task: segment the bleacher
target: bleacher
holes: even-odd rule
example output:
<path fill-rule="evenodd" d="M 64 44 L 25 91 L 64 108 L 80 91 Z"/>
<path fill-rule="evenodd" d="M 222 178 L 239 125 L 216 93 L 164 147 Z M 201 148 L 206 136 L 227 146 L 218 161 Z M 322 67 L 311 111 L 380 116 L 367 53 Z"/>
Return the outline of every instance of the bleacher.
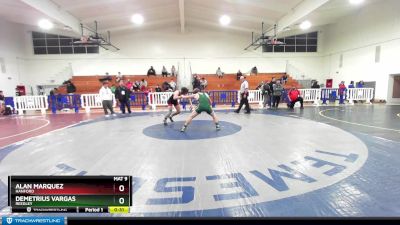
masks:
<path fill-rule="evenodd" d="M 219 79 L 215 74 L 197 74 L 201 77 L 205 77 L 208 83 L 206 90 L 236 90 L 240 89 L 240 81 L 237 80 L 236 74 L 225 74 L 223 79 Z M 249 89 L 253 90 L 263 81 L 270 81 L 274 77 L 277 79 L 279 79 L 286 74 L 284 73 L 258 73 L 260 74 L 250 76 L 246 76 L 246 78 L 249 83 Z M 296 85 L 297 88 L 301 88 L 301 86 L 298 82 L 288 75 L 288 81 L 285 86 L 285 88 L 289 88 Z"/>
<path fill-rule="evenodd" d="M 77 88 L 76 94 L 98 93 L 98 92 L 102 85 L 99 79 L 105 78 L 105 76 L 72 76 L 72 82 Z M 127 82 L 128 78 L 133 84 L 136 81 L 140 81 L 144 78 L 148 84 L 148 88 L 154 89 L 157 85 L 161 86 L 163 82 L 167 81 L 168 83 L 172 78 L 176 83 L 177 79 L 176 77 L 147 76 L 148 75 L 123 75 L 124 78 Z M 116 76 L 112 76 L 112 81 L 109 86 L 111 86 L 116 83 Z M 66 87 L 60 87 L 59 90 L 60 93 L 66 93 Z"/>
<path fill-rule="evenodd" d="M 215 74 L 197 74 L 201 77 L 205 77 L 208 82 L 207 90 L 238 90 L 240 87 L 240 81 L 237 80 L 236 74 L 225 74 L 223 78 L 219 79 Z M 72 81 L 77 89 L 76 94 L 80 94 L 97 93 L 101 87 L 100 79 L 106 76 L 73 76 Z M 140 81 L 144 78 L 148 84 L 148 88 L 154 89 L 157 85 L 161 86 L 164 81 L 170 82 L 172 78 L 176 83 L 178 78 L 174 77 L 161 77 L 160 75 L 156 76 L 138 75 L 124 75 L 124 78 L 127 82 L 128 78 L 131 82 Z M 270 81 L 274 77 L 279 80 L 286 73 L 261 73 L 257 75 L 246 76 L 250 89 L 254 90 L 262 81 Z M 295 85 L 297 88 L 301 88 L 301 85 L 294 79 L 288 75 L 288 81 L 285 86 L 285 88 L 289 88 Z M 66 93 L 65 87 L 60 87 L 59 90 L 60 93 Z M 116 77 L 112 76 L 113 79 L 110 85 L 115 84 Z"/>

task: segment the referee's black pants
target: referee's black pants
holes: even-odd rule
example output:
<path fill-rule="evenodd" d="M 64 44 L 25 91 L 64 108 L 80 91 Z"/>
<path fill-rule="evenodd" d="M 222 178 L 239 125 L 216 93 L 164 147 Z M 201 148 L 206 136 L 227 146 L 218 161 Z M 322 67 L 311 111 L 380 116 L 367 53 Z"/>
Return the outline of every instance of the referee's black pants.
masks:
<path fill-rule="evenodd" d="M 243 106 L 244 105 L 245 105 L 245 109 L 247 113 L 250 113 L 250 108 L 247 96 L 245 98 L 244 94 L 241 94 L 241 98 L 239 107 L 236 111 L 236 112 L 240 112 L 240 111 Z"/>

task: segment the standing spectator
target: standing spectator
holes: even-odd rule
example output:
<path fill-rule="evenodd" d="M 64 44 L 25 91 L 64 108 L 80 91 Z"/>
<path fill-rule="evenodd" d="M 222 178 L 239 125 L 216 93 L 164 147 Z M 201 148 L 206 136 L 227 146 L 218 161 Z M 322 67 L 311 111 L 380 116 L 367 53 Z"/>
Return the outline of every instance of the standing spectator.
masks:
<path fill-rule="evenodd" d="M 141 83 L 140 81 L 140 91 L 145 92 L 143 91 L 147 90 L 147 81 L 145 79 L 142 79 Z"/>
<path fill-rule="evenodd" d="M 222 79 L 224 74 L 220 68 L 219 66 L 216 72 L 216 76 L 217 74 L 218 78 L 221 78 Z"/>
<path fill-rule="evenodd" d="M 162 92 L 162 90 L 158 84 L 155 89 L 155 92 Z"/>
<path fill-rule="evenodd" d="M 300 92 L 297 88 L 293 86 L 291 90 L 289 91 L 288 95 L 290 103 L 288 103 L 288 107 L 292 109 L 293 109 L 296 102 L 300 102 L 301 106 L 301 109 L 303 109 L 303 99 Z"/>
<path fill-rule="evenodd" d="M 243 105 L 245 105 L 246 114 L 250 114 L 250 108 L 248 100 L 249 93 L 248 88 L 249 90 L 249 85 L 247 81 L 243 75 L 240 79 L 242 83 L 240 89 L 240 96 L 241 96 L 240 100 L 240 104 L 238 109 L 234 111 L 237 113 L 239 113 Z"/>
<path fill-rule="evenodd" d="M 344 81 L 342 81 L 339 85 L 339 91 L 338 89 L 339 95 L 339 104 L 344 104 L 344 102 L 346 91 L 346 86 Z"/>
<path fill-rule="evenodd" d="M 50 96 L 54 96 L 58 93 L 58 89 L 56 88 L 55 88 L 51 90 L 49 94 Z"/>
<path fill-rule="evenodd" d="M 108 110 L 109 110 L 112 115 L 115 116 L 117 116 L 116 115 L 113 109 L 113 95 L 110 88 L 109 87 L 109 81 L 103 81 L 103 85 L 99 92 L 100 98 L 101 99 L 105 115 L 105 117 L 109 117 L 107 109 Z"/>
<path fill-rule="evenodd" d="M 165 77 L 163 76 L 168 77 L 168 72 L 165 66 L 163 66 L 162 71 L 162 77 Z"/>
<path fill-rule="evenodd" d="M 115 94 L 116 88 L 115 84 L 113 84 L 110 89 L 111 89 L 112 93 Z M 120 81 L 122 81 L 121 79 Z"/>
<path fill-rule="evenodd" d="M 177 76 L 177 74 L 174 64 L 171 69 L 171 76 Z"/>
<path fill-rule="evenodd" d="M 177 84 L 175 83 L 173 79 L 172 78 L 170 82 L 169 83 L 170 86 L 173 92 L 174 90 L 175 92 Z"/>
<path fill-rule="evenodd" d="M 270 83 L 269 84 L 270 88 L 270 92 L 271 94 L 269 96 L 270 99 L 269 104 L 269 105 L 272 109 L 273 97 L 273 85 L 276 84 L 276 80 L 275 77 L 272 77 L 272 79 Z"/>
<path fill-rule="evenodd" d="M 251 70 L 251 75 L 257 75 L 258 74 L 258 70 L 256 66 L 254 66 Z"/>
<path fill-rule="evenodd" d="M 200 83 L 200 88 L 201 86 L 200 90 L 203 91 L 205 90 L 208 84 L 207 80 L 203 77 L 202 76 Z"/>
<path fill-rule="evenodd" d="M 288 78 L 287 74 L 284 74 L 281 79 L 282 81 L 281 82 L 284 86 L 287 82 Z"/>
<path fill-rule="evenodd" d="M 283 89 L 283 87 L 280 81 L 281 80 L 277 80 L 275 84 L 273 84 L 273 91 L 272 89 L 273 97 L 273 101 L 272 108 L 273 108 L 277 109 L 279 105 Z"/>
<path fill-rule="evenodd" d="M 243 76 L 242 72 L 239 70 L 238 71 L 236 75 L 237 75 L 237 80 L 239 81 L 241 76 Z"/>
<path fill-rule="evenodd" d="M 256 90 L 262 90 L 263 84 L 264 86 L 264 81 L 260 81 L 262 82 L 256 87 Z"/>
<path fill-rule="evenodd" d="M 147 76 L 154 75 L 152 76 L 156 76 L 156 72 L 153 67 L 154 66 L 151 66 L 147 73 Z"/>
<path fill-rule="evenodd" d="M 131 93 L 130 89 L 125 86 L 123 80 L 120 80 L 119 82 L 119 86 L 116 88 L 115 93 L 115 98 L 119 101 L 120 107 L 122 114 L 125 114 L 125 106 L 127 109 L 129 114 L 131 114 L 130 101 Z"/>
<path fill-rule="evenodd" d="M 271 101 L 270 103 L 271 99 L 270 100 L 271 91 L 270 86 L 267 81 L 266 81 L 262 87 L 262 91 L 263 99 L 263 107 L 265 108 L 267 104 L 270 106 L 271 106 Z"/>

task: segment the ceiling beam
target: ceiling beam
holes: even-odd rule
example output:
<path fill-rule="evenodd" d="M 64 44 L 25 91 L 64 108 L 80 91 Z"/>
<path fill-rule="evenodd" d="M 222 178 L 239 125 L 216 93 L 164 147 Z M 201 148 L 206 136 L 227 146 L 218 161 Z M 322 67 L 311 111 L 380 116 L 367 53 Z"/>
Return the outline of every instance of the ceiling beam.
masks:
<path fill-rule="evenodd" d="M 185 13 L 184 0 L 179 0 L 179 6 L 180 22 L 180 27 L 181 33 L 185 33 Z"/>
<path fill-rule="evenodd" d="M 285 28 L 290 26 L 299 22 L 299 20 L 303 19 L 308 15 L 326 3 L 330 1 L 328 0 L 304 0 L 294 8 L 277 22 L 277 27 L 276 31 L 277 35 L 282 32 L 283 32 Z M 266 33 L 266 35 L 273 36 L 275 31 L 271 30 L 270 31 Z"/>
<path fill-rule="evenodd" d="M 39 0 L 41 1 L 33 0 L 21 0 L 21 1 L 30 6 L 45 14 L 51 18 L 67 26 L 71 27 L 72 31 L 77 33 L 80 34 L 81 32 L 80 23 L 79 19 L 78 19 L 67 12 L 53 2 L 49 0 Z"/>

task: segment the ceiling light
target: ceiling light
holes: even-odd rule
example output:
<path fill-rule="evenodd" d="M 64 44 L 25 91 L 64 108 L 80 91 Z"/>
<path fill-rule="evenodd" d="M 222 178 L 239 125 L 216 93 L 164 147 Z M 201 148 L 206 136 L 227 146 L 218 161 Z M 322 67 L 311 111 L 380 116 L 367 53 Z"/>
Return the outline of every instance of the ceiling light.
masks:
<path fill-rule="evenodd" d="M 350 4 L 356 5 L 360 4 L 364 2 L 364 0 L 349 0 Z"/>
<path fill-rule="evenodd" d="M 43 29 L 48 30 L 53 28 L 54 26 L 54 24 L 50 21 L 46 19 L 42 19 L 38 22 L 38 26 Z"/>
<path fill-rule="evenodd" d="M 232 19 L 228 16 L 226 15 L 224 15 L 220 17 L 219 21 L 221 25 L 226 26 L 230 24 L 231 20 Z"/>
<path fill-rule="evenodd" d="M 143 24 L 144 20 L 143 16 L 140 14 L 134 14 L 131 18 L 131 20 L 134 24 L 139 25 Z"/>
<path fill-rule="evenodd" d="M 300 24 L 300 28 L 303 30 L 305 30 L 309 29 L 312 25 L 310 21 L 305 21 Z"/>

